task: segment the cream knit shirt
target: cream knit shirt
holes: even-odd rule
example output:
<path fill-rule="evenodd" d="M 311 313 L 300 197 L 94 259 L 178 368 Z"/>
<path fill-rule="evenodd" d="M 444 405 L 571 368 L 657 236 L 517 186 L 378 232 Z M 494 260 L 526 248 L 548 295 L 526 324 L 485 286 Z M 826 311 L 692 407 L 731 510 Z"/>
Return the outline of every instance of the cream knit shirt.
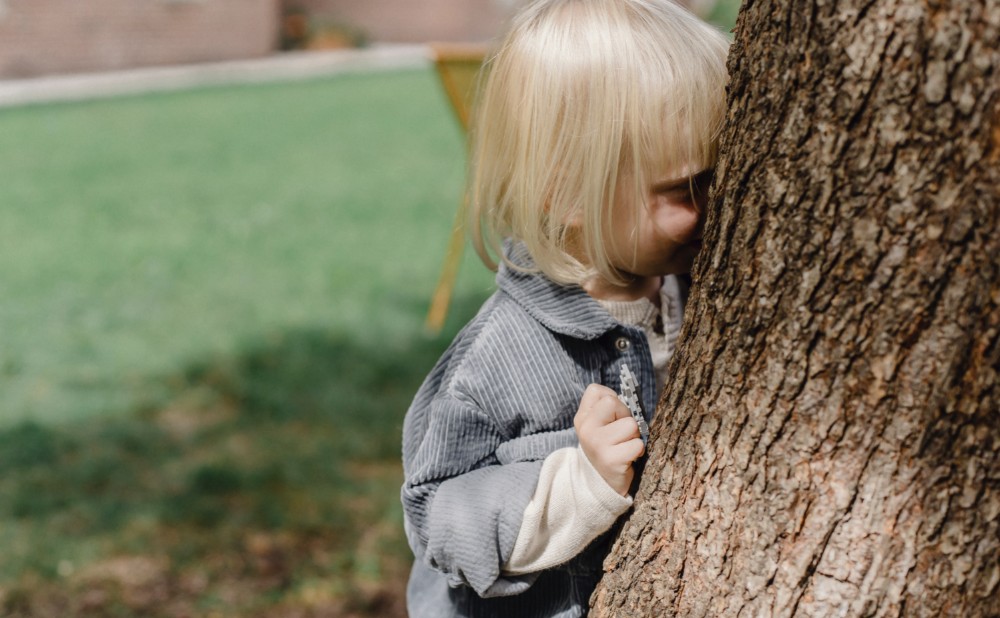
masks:
<path fill-rule="evenodd" d="M 504 566 L 504 574 L 517 575 L 540 571 L 560 564 L 574 557 L 598 536 L 607 530 L 632 504 L 632 496 L 621 496 L 608 485 L 589 461 L 580 447 L 558 449 L 544 460 L 537 487 L 527 508 L 510 558 Z M 676 277 L 665 277 L 660 292 L 660 306 L 645 298 L 632 301 L 598 301 L 614 319 L 623 324 L 641 328 L 647 337 L 657 381 L 657 393 L 661 393 L 666 380 L 666 368 L 675 348 L 683 317 L 683 292 Z"/>

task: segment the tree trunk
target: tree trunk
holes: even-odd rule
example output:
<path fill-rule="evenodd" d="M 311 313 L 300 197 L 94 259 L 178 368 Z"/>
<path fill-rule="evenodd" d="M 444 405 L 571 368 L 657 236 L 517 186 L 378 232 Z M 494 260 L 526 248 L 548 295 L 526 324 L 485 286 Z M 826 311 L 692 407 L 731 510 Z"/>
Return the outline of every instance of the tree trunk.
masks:
<path fill-rule="evenodd" d="M 634 508 L 605 564 L 606 576 L 592 599 L 592 616 L 1000 616 L 1000 212 L 1000 0 L 956 2 L 929 0 L 815 0 L 793 3 L 750 0 L 741 13 L 730 58 L 729 113 L 706 230 L 706 247 L 698 261 L 682 341 L 671 367 L 673 378 L 659 406 L 647 464 Z"/>

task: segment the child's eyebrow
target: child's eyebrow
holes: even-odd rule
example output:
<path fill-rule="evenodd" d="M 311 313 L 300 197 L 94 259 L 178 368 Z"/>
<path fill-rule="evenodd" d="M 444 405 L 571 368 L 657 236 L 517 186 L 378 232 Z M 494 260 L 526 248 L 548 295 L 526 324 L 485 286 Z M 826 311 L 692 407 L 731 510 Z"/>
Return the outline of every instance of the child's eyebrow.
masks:
<path fill-rule="evenodd" d="M 714 173 L 714 168 L 706 168 L 690 176 L 667 180 L 656 183 L 652 186 L 652 191 L 656 193 L 668 192 L 694 186 L 702 187 L 706 183 L 711 180 L 711 178 Z"/>

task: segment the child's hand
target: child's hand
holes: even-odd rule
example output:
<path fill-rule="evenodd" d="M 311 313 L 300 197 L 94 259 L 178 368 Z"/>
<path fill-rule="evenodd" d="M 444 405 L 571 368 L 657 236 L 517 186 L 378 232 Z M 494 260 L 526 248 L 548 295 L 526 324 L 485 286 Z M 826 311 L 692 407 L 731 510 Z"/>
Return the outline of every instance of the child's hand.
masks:
<path fill-rule="evenodd" d="M 643 454 L 644 448 L 637 423 L 626 406 L 619 400 L 615 391 L 597 384 L 591 384 L 584 393 L 574 420 L 575 429 L 582 449 L 593 466 L 607 483 L 621 495 L 626 495 L 632 482 L 634 474 L 632 463 Z"/>

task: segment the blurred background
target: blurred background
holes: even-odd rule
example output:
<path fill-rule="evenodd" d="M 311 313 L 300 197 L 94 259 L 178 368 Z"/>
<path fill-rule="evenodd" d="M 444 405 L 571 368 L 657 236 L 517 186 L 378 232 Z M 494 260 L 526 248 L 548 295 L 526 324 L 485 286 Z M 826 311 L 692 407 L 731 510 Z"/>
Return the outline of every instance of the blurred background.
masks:
<path fill-rule="evenodd" d="M 466 139 L 426 43 L 486 43 L 501 31 L 517 0 L 0 0 L 0 616 L 405 616 L 402 596 L 409 564 L 399 500 L 401 422 L 411 397 L 446 345 L 492 290 L 492 274 L 465 252 L 444 324 L 429 331 L 424 322 L 446 253 L 464 178 Z M 739 3 L 699 0 L 692 9 L 729 31 Z"/>

